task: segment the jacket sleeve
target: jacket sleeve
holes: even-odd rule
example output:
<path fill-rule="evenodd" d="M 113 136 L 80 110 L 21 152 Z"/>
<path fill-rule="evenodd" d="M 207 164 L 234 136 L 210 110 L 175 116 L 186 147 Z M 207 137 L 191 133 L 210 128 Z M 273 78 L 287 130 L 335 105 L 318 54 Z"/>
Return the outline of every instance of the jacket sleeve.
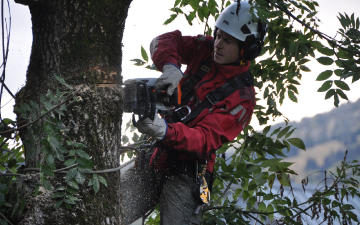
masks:
<path fill-rule="evenodd" d="M 153 39 L 150 46 L 151 57 L 156 67 L 161 71 L 165 64 L 174 64 L 180 68 L 182 64 L 186 64 L 190 63 L 193 58 L 196 54 L 199 48 L 199 46 L 204 45 L 206 41 L 212 39 L 212 37 L 200 35 L 196 36 L 183 36 L 179 30 L 163 34 Z"/>
<path fill-rule="evenodd" d="M 195 153 L 199 159 L 204 159 L 221 147 L 225 143 L 234 140 L 249 123 L 255 106 L 255 99 L 251 97 L 250 99 L 239 97 L 239 92 L 235 92 L 223 101 L 215 105 L 210 109 L 205 109 L 195 120 L 189 123 L 196 125 L 189 127 L 181 123 L 168 124 L 168 129 L 163 142 L 168 146 L 184 152 Z M 247 92 L 251 92 L 251 96 L 254 96 L 254 87 L 247 87 Z"/>

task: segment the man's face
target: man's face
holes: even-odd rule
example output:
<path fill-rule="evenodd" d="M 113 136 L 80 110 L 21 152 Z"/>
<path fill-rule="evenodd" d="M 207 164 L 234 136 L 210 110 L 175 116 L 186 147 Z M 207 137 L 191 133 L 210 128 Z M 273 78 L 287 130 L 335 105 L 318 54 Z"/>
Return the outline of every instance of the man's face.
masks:
<path fill-rule="evenodd" d="M 225 64 L 234 63 L 238 61 L 239 61 L 239 53 L 238 40 L 232 36 L 219 29 L 216 33 L 216 39 L 214 45 L 214 61 L 219 64 Z"/>

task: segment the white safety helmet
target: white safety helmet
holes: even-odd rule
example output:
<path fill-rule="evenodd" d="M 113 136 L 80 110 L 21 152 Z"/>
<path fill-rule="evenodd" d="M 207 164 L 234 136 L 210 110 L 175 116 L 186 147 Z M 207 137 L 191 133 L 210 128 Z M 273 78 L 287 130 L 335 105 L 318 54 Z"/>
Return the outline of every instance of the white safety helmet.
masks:
<path fill-rule="evenodd" d="M 240 1 L 239 10 L 237 13 L 238 7 L 237 1 L 233 3 L 224 9 L 220 14 L 218 18 L 215 23 L 215 27 L 225 32 L 239 40 L 243 42 L 246 42 L 244 46 L 240 47 L 242 48 L 241 57 L 247 60 L 253 60 L 260 54 L 264 41 L 267 28 L 267 24 L 259 20 L 256 15 L 256 11 L 254 8 L 254 17 L 250 12 L 250 8 L 251 6 L 248 1 Z"/>

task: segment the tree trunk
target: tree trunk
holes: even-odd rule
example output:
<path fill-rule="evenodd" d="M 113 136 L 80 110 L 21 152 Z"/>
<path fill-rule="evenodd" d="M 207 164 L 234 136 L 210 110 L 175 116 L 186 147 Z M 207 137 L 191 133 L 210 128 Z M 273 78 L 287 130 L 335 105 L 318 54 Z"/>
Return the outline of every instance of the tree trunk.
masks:
<path fill-rule="evenodd" d="M 87 147 L 83 149 L 89 155 L 94 163 L 94 170 L 101 170 L 119 167 L 120 156 L 122 111 L 122 99 L 120 86 L 121 80 L 122 39 L 125 21 L 131 0 L 15 0 L 15 2 L 29 6 L 32 17 L 33 33 L 33 43 L 26 84 L 16 96 L 16 105 L 33 101 L 41 105 L 40 93 L 45 95 L 50 88 L 54 93 L 59 84 L 54 75 L 64 78 L 67 84 L 82 89 L 79 93 L 80 100 L 68 108 L 64 123 L 70 130 L 65 131 L 64 135 L 74 141 L 84 143 Z M 80 192 L 76 196 L 80 201 L 69 210 L 62 205 L 59 209 L 54 209 L 55 200 L 51 198 L 52 192 L 40 187 L 41 194 L 36 196 L 28 196 L 24 212 L 15 223 L 23 224 L 128 224 L 139 218 L 142 214 L 150 209 L 156 202 L 155 192 L 144 190 L 150 182 L 156 184 L 149 171 L 137 170 L 133 167 L 120 177 L 120 171 L 105 174 L 101 174 L 107 181 L 108 187 L 101 186 L 100 191 L 96 193 L 84 183 L 80 188 Z M 37 161 L 42 160 L 42 146 L 36 138 L 30 140 L 25 138 L 31 127 L 21 131 L 26 153 L 26 168 L 35 168 Z M 29 174 L 17 186 L 32 191 L 39 180 L 39 176 L 35 174 Z M 64 181 L 64 175 L 57 175 L 49 180 L 52 186 L 66 185 Z M 139 203 L 137 199 L 146 195 L 145 204 Z M 35 146 L 34 151 L 30 152 L 30 146 Z M 44 123 L 43 119 L 38 123 Z"/>

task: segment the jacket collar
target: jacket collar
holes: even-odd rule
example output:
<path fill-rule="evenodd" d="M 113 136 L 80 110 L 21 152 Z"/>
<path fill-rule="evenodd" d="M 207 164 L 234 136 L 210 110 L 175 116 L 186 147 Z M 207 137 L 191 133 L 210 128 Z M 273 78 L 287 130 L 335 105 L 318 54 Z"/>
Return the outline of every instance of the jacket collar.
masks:
<path fill-rule="evenodd" d="M 218 71 L 219 76 L 220 74 L 228 79 L 243 73 L 249 70 L 250 64 L 250 62 L 247 62 L 247 64 L 243 66 L 240 65 L 240 63 L 224 64 L 218 64 L 213 61 L 213 59 L 212 57 L 213 64 Z"/>

